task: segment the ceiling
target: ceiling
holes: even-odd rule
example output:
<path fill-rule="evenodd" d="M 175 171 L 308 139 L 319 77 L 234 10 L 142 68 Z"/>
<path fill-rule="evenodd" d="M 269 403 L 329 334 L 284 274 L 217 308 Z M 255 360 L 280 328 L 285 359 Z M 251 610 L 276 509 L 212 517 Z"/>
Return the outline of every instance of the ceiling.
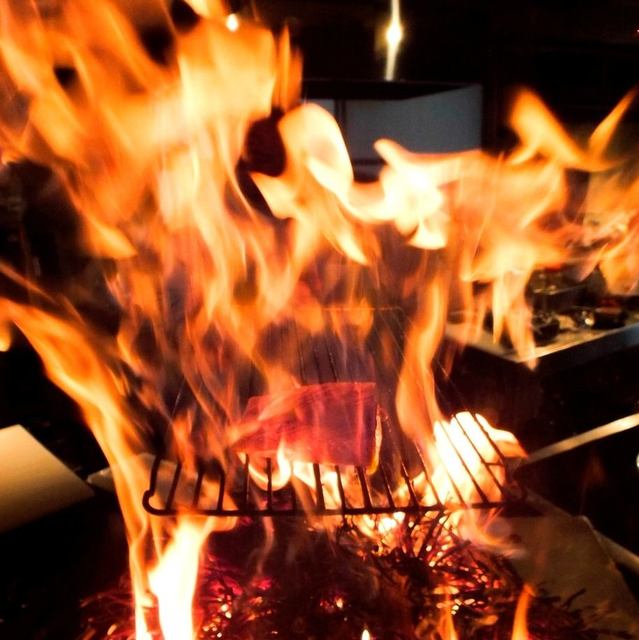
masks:
<path fill-rule="evenodd" d="M 603 115 L 639 80 L 639 2 L 634 0 L 534 2 L 530 0 L 479 2 L 475 0 L 402 0 L 401 9 L 405 33 L 397 69 L 397 78 L 403 80 L 437 82 L 481 82 L 499 117 L 511 86 L 521 84 L 532 85 L 562 118 L 577 122 L 595 121 Z M 389 17 L 389 0 L 251 0 L 252 10 L 265 22 L 275 28 L 287 23 L 305 58 L 305 77 L 313 78 L 382 80 L 385 59 L 383 31 Z"/>

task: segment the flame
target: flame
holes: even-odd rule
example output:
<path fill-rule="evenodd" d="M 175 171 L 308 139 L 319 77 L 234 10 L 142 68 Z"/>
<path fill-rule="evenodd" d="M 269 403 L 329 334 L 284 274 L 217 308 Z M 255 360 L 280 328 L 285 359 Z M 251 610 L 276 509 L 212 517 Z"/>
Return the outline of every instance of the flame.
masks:
<path fill-rule="evenodd" d="M 287 457 L 285 451 L 285 443 L 282 441 L 279 446 L 274 461 L 274 465 L 270 472 L 271 488 L 275 491 L 287 485 L 290 480 L 293 473 L 293 464 Z M 249 468 L 252 478 L 262 490 L 267 490 L 269 482 L 269 473 L 266 468 L 266 463 L 264 460 L 264 464 L 256 465 L 255 462 L 249 463 Z"/>
<path fill-rule="evenodd" d="M 222 16 L 223 12 L 223 3 L 217 0 L 189 0 L 189 4 L 195 12 L 201 16 L 209 18 Z"/>
<path fill-rule="evenodd" d="M 232 13 L 227 16 L 225 22 L 226 26 L 230 31 L 234 32 L 238 30 L 240 26 L 240 21 L 236 13 Z"/>
<path fill-rule="evenodd" d="M 432 483 L 418 473 L 412 483 L 422 498 L 443 505 L 494 499 L 503 477 L 488 472 L 498 460 L 495 442 L 507 456 L 522 454 L 514 437 L 465 411 L 447 420 L 436 403 L 433 366 L 451 309 L 465 319 L 468 338 L 477 333 L 490 309 L 495 341 L 506 331 L 518 353 L 535 356 L 525 289 L 533 270 L 571 264 L 585 275 L 599 262 L 612 290 L 635 290 L 639 271 L 639 181 L 614 171 L 624 159 L 610 157 L 608 146 L 634 95 L 626 96 L 582 146 L 573 140 L 535 95 L 523 91 L 514 103 L 510 124 L 521 142 L 515 150 L 495 157 L 480 151 L 443 155 L 413 153 L 386 139 L 374 145 L 384 164 L 375 182 L 358 182 L 338 125 L 330 114 L 314 104 L 300 104 L 301 61 L 283 30 L 279 36 L 236 16 L 218 0 L 189 0 L 193 14 L 186 23 L 177 23 L 161 1 L 68 0 L 46 10 L 36 3 L 0 0 L 0 145 L 3 163 L 26 160 L 49 167 L 79 214 L 82 249 L 104 268 L 103 281 L 120 314 L 117 331 L 108 330 L 81 314 L 84 301 L 96 298 L 81 278 L 53 293 L 1 266 L 1 274 L 27 295 L 19 302 L 6 296 L 0 302 L 0 348 L 8 347 L 15 326 L 41 355 L 48 377 L 77 402 L 110 463 L 127 529 L 139 639 L 150 633 L 143 610 L 158 600 L 163 637 L 185 639 L 196 635 L 190 612 L 200 548 L 208 533 L 234 526 L 234 519 L 196 522 L 181 513 L 175 525 L 149 517 L 140 503 L 149 478 L 144 458 L 158 441 L 191 473 L 201 459 L 226 462 L 231 432 L 251 395 L 276 394 L 333 377 L 369 380 L 372 355 L 360 355 L 376 340 L 379 398 L 409 437 L 419 443 L 434 469 Z M 280 448 L 275 462 L 273 485 L 316 486 L 314 466 L 287 459 Z M 565 172 L 573 167 L 594 173 L 582 210 L 572 211 Z M 405 340 L 378 327 L 377 309 L 406 308 Z M 404 520 L 400 513 L 361 521 L 370 536 L 392 537 Z M 335 469 L 320 470 L 327 506 L 339 506 L 341 489 Z M 156 50 L 141 37 L 150 26 L 162 35 L 166 45 Z M 343 489 L 350 501 L 360 500 L 356 479 L 345 474 Z M 400 41 L 399 4 L 394 2 L 391 44 Z M 268 482 L 259 461 L 251 460 L 251 475 L 263 488 Z M 442 637 L 456 638 L 451 618 Z M 324 360 L 315 354 L 333 344 Z"/>
<path fill-rule="evenodd" d="M 531 637 L 528 630 L 527 621 L 527 614 L 530 604 L 531 597 L 534 597 L 534 592 L 530 586 L 524 585 L 517 603 L 514 619 L 512 636 L 512 640 L 530 640 Z"/>
<path fill-rule="evenodd" d="M 455 628 L 454 623 L 453 614 L 455 610 L 448 599 L 444 604 L 442 611 L 442 615 L 438 630 L 439 637 L 443 640 L 459 640 L 459 637 Z"/>
<path fill-rule="evenodd" d="M 512 161 L 521 162 L 540 154 L 566 167 L 597 171 L 614 166 L 618 161 L 606 160 L 605 153 L 621 119 L 636 98 L 634 90 L 625 96 L 591 134 L 586 148 L 580 147 L 568 134 L 539 98 L 529 91 L 525 90 L 518 93 L 510 115 L 510 124 L 519 135 L 521 141 L 520 148 L 513 154 Z"/>
<path fill-rule="evenodd" d="M 152 591 L 157 598 L 159 614 L 164 640 L 180 640 L 196 637 L 192 619 L 192 603 L 196 582 L 199 556 L 192 551 L 199 549 L 212 529 L 211 522 L 195 522 L 191 520 L 181 520 L 169 544 L 162 554 L 161 562 L 149 572 L 149 582 Z"/>

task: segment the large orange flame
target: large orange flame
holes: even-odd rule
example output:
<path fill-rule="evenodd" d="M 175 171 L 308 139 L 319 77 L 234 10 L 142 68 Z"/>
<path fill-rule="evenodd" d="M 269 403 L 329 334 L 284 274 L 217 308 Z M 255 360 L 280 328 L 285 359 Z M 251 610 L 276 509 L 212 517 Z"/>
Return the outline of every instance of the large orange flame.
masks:
<path fill-rule="evenodd" d="M 323 334 L 338 342 L 342 363 L 352 366 L 348 349 L 355 342 L 361 350 L 374 330 L 373 307 L 402 306 L 408 310 L 408 329 L 394 384 L 380 386 L 380 394 L 390 394 L 401 428 L 444 464 L 434 474 L 444 502 L 456 490 L 470 503 L 478 487 L 469 484 L 464 464 L 478 472 L 480 455 L 492 456 L 479 425 L 492 429 L 484 420 L 463 413 L 446 422 L 436 405 L 432 367 L 451 302 L 475 330 L 491 308 L 495 339 L 506 329 L 519 352 L 533 351 L 524 289 L 533 270 L 572 261 L 592 266 L 599 258 L 611 285 L 633 289 L 639 269 L 634 248 L 639 231 L 636 183 L 624 190 L 606 174 L 605 189 L 594 183 L 588 198 L 600 218 L 595 227 L 567 214 L 566 169 L 611 170 L 605 147 L 633 96 L 626 98 L 594 133 L 585 149 L 574 143 L 535 96 L 521 93 L 510 121 L 522 144 L 513 154 L 493 157 L 479 151 L 440 156 L 414 154 L 385 139 L 375 145 L 385 164 L 375 183 L 358 183 L 336 121 L 319 106 L 299 103 L 301 64 L 284 31 L 279 37 L 241 17 L 228 26 L 228 8 L 216 0 L 189 0 L 198 19 L 178 28 L 161 0 L 40 3 L 0 0 L 0 146 L 3 162 L 29 160 L 51 168 L 82 219 L 83 249 L 106 265 L 104 276 L 121 312 L 117 336 L 95 326 L 80 315 L 81 281 L 63 293 L 47 294 L 3 268 L 3 272 L 30 290 L 30 304 L 3 299 L 0 305 L 0 343 L 7 348 L 11 325 L 19 329 L 42 357 L 48 376 L 77 402 L 111 465 L 129 536 L 139 639 L 147 636 L 143 608 L 158 598 L 164 637 L 183 640 L 194 635 L 190 612 L 200 544 L 211 530 L 233 526 L 232 520 L 196 522 L 186 516 L 175 524 L 151 518 L 140 506 L 149 471 L 141 454 L 151 450 L 151 421 L 165 433 L 166 446 L 188 471 L 195 469 L 197 458 L 225 460 L 228 425 L 239 419 L 247 399 L 247 379 L 262 393 L 278 393 L 309 382 L 299 373 L 299 345 Z M 311 485 L 311 468 L 279 457 L 277 482 L 300 481 Z M 165 33 L 166 47 L 150 56 L 138 33 L 149 24 Z M 377 536 L 391 534 L 401 514 L 368 524 Z M 382 336 L 378 354 L 386 365 L 392 362 L 393 340 Z M 334 475 L 323 476 L 329 501 L 339 493 Z M 510 436 L 494 432 L 515 454 L 519 448 Z M 473 433 L 473 445 L 460 435 L 461 425 Z M 445 623 L 447 637 L 456 638 L 452 621 Z M 62 83 L 59 69 L 72 71 Z"/>

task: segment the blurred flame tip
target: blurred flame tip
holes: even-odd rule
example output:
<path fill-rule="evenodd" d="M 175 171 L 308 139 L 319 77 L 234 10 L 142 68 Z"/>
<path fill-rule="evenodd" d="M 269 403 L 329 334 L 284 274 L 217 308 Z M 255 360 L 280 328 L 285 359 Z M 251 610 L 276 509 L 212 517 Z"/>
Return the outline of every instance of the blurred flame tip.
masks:
<path fill-rule="evenodd" d="M 240 21 L 238 16 L 236 13 L 232 13 L 227 16 L 225 20 L 225 24 L 228 30 L 232 32 L 236 32 L 240 26 Z"/>

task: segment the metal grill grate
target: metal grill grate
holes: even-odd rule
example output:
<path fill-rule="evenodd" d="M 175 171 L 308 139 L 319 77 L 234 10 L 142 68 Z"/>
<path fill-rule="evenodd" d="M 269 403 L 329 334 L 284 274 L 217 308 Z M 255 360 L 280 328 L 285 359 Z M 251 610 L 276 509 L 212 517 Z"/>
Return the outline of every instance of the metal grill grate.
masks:
<path fill-rule="evenodd" d="M 144 494 L 143 503 L 146 510 L 155 515 L 165 516 L 185 512 L 205 516 L 298 516 L 308 514 L 320 516 L 351 516 L 369 514 L 444 512 L 461 509 L 483 509 L 499 507 L 521 498 L 520 490 L 510 479 L 507 463 L 497 445 L 482 427 L 483 434 L 491 444 L 494 458 L 487 461 L 462 425 L 462 431 L 481 462 L 481 473 L 473 474 L 451 438 L 450 442 L 460 463 L 453 472 L 441 461 L 437 466 L 446 477 L 447 495 L 433 483 L 433 469 L 417 445 L 401 443 L 388 422 L 383 422 L 383 439 L 392 443 L 374 473 L 370 474 L 361 466 L 345 467 L 308 463 L 307 470 L 313 473 L 308 487 L 295 477 L 282 488 L 274 489 L 275 463 L 267 458 L 261 466 L 264 486 L 257 486 L 250 472 L 251 459 L 247 455 L 229 463 L 225 471 L 219 463 L 212 463 L 192 474 L 184 472 L 181 465 L 157 456 L 152 464 L 150 488 Z M 470 482 L 472 486 L 470 493 L 463 491 L 459 485 Z"/>
<path fill-rule="evenodd" d="M 440 512 L 461 509 L 498 507 L 521 497 L 519 489 L 511 480 L 507 463 L 499 448 L 478 419 L 475 430 L 486 440 L 480 448 L 461 422 L 457 423 L 459 430 L 457 442 L 446 432 L 447 445 L 453 461 L 445 461 L 434 446 L 429 448 L 430 458 L 416 443 L 408 441 L 397 426 L 393 415 L 382 418 L 381 462 L 372 475 L 363 467 L 332 466 L 310 463 L 304 468 L 306 484 L 295 477 L 295 464 L 293 478 L 285 487 L 277 488 L 277 463 L 270 458 L 259 461 L 262 478 L 261 487 L 256 484 L 250 468 L 257 461 L 230 453 L 221 465 L 219 461 L 208 462 L 187 473 L 180 464 L 160 457 L 155 458 L 151 467 L 149 488 L 143 496 L 144 509 L 155 515 L 171 515 L 185 511 L 204 516 L 291 516 L 307 514 L 322 516 L 343 516 L 367 514 Z M 394 381 L 402 363 L 406 317 L 399 309 L 376 309 L 369 341 L 361 348 L 345 352 L 343 344 L 337 336 L 308 337 L 297 326 L 279 327 L 268 336 L 274 354 L 298 352 L 294 374 L 305 384 L 340 381 L 377 381 L 378 391 L 387 406 L 393 405 Z M 259 381 L 249 379 L 244 395 L 247 399 L 264 391 Z M 473 451 L 475 475 L 458 447 L 460 439 L 469 443 L 464 448 L 466 456 Z M 389 357 L 388 343 L 394 346 Z M 437 487 L 433 477 L 437 468 Z M 326 312 L 335 315 L 335 308 Z"/>

